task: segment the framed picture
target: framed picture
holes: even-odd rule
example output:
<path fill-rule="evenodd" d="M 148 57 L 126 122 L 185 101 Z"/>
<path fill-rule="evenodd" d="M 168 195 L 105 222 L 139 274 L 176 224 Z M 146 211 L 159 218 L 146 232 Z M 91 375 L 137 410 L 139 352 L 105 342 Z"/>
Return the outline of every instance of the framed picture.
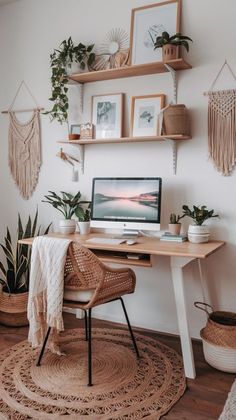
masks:
<path fill-rule="evenodd" d="M 92 122 L 95 127 L 95 139 L 108 138 L 122 138 L 123 116 L 123 98 L 124 96 L 121 92 L 116 94 L 111 94 L 92 96 Z"/>
<path fill-rule="evenodd" d="M 130 137 L 149 137 L 158 135 L 158 116 L 161 110 L 164 106 L 165 99 L 165 95 L 161 94 L 153 94 L 155 95 L 136 96 L 132 97 L 131 108 L 131 124 Z"/>
<path fill-rule="evenodd" d="M 149 63 L 162 61 L 161 54 L 161 48 L 154 50 L 154 43 L 157 36 L 161 36 L 162 32 L 166 31 L 171 35 L 180 32 L 180 16 L 181 0 L 171 0 L 138 8 L 132 9 L 131 20 L 131 24 L 130 47 L 131 51 L 130 55 L 131 65 Z"/>
<path fill-rule="evenodd" d="M 78 124 L 71 124 L 70 127 L 70 134 L 76 134 L 80 135 L 80 125 Z"/>

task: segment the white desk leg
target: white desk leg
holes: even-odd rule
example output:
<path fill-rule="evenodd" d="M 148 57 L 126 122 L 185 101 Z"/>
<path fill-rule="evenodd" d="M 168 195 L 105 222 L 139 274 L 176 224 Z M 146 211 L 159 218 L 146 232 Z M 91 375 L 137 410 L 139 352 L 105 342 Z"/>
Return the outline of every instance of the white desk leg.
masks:
<path fill-rule="evenodd" d="M 185 299 L 185 295 L 182 268 L 194 260 L 194 258 L 176 257 L 172 256 L 174 257 L 170 257 L 172 277 L 176 305 L 178 322 L 181 344 L 185 373 L 186 377 L 194 379 L 196 376 L 191 339 L 189 332 L 187 311 Z"/>

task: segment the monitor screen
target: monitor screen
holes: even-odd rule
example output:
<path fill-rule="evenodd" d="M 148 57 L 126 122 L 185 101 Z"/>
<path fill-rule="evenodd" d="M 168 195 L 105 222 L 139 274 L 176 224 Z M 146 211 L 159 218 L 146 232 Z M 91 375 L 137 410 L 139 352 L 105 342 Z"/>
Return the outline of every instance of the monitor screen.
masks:
<path fill-rule="evenodd" d="M 95 178 L 93 181 L 91 215 L 91 226 L 101 228 L 112 228 L 132 230 L 160 230 L 161 191 L 162 182 L 161 178 Z"/>

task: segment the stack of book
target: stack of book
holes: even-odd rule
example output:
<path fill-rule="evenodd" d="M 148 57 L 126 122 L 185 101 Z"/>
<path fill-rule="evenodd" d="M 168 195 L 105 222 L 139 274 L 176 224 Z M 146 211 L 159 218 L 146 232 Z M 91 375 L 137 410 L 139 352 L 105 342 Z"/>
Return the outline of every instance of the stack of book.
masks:
<path fill-rule="evenodd" d="M 160 238 L 161 241 L 165 241 L 182 242 L 187 241 L 187 235 L 183 234 L 178 235 L 170 233 L 171 232 L 164 232 Z"/>

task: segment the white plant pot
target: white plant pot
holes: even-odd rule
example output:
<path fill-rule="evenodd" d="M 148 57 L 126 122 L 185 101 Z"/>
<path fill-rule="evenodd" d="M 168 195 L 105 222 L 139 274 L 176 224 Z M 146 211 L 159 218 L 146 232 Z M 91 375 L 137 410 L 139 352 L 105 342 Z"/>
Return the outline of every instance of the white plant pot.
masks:
<path fill-rule="evenodd" d="M 87 65 L 86 65 L 84 70 L 81 69 L 80 64 L 81 63 L 73 62 L 72 61 L 71 66 L 67 65 L 66 67 L 66 71 L 67 75 L 69 75 L 81 73 L 87 72 L 89 71 Z"/>
<path fill-rule="evenodd" d="M 78 224 L 79 231 L 81 235 L 89 234 L 90 230 L 90 221 L 84 222 L 79 222 L 78 220 L 77 224 Z"/>
<path fill-rule="evenodd" d="M 188 240 L 193 243 L 202 243 L 207 242 L 209 241 L 210 233 L 209 227 L 205 225 L 190 225 L 188 231 Z"/>
<path fill-rule="evenodd" d="M 63 219 L 59 221 L 59 229 L 60 233 L 65 234 L 70 234 L 75 232 L 76 228 L 76 221 L 71 219 Z"/>

